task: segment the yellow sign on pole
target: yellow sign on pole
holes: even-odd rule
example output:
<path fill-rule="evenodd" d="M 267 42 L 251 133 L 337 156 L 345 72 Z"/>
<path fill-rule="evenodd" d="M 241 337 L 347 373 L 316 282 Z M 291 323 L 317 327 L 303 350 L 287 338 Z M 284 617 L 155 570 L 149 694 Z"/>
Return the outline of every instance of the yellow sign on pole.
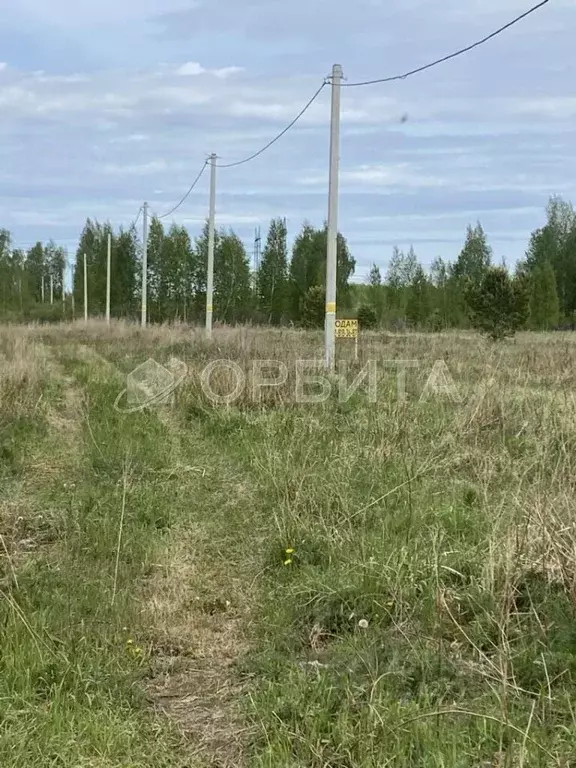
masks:
<path fill-rule="evenodd" d="M 357 319 L 336 319 L 336 338 L 343 338 L 356 339 L 358 336 L 359 327 Z"/>

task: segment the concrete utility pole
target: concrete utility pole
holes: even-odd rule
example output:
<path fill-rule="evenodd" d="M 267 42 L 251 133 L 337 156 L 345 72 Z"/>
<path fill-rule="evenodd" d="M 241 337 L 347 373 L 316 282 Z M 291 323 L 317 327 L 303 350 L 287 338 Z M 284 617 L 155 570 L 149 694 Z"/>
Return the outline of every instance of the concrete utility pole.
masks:
<path fill-rule="evenodd" d="M 87 266 L 87 260 L 85 252 L 83 255 L 84 263 L 84 314 L 85 322 L 87 325 L 88 319 L 88 289 Z"/>
<path fill-rule="evenodd" d="M 328 219 L 327 248 L 326 289 L 325 340 L 325 360 L 328 370 L 335 371 L 335 330 L 336 308 L 337 263 L 338 205 L 340 146 L 340 109 L 341 83 L 343 74 L 341 65 L 333 65 L 331 80 L 332 86 L 331 120 L 330 153 Z"/>
<path fill-rule="evenodd" d="M 108 233 L 107 252 L 107 272 L 106 295 L 106 321 L 109 326 L 110 323 L 110 305 L 111 283 L 111 233 Z"/>
<path fill-rule="evenodd" d="M 71 265 L 71 300 L 72 320 L 75 321 L 75 295 L 74 274 L 74 270 Z M 75 268 L 77 270 L 77 260 Z"/>
<path fill-rule="evenodd" d="M 211 170 L 210 181 L 209 223 L 208 240 L 208 255 L 207 278 L 206 303 L 206 334 L 207 338 L 211 338 L 212 334 L 213 298 L 214 247 L 215 241 L 215 208 L 216 186 L 216 154 L 212 153 L 210 157 Z"/>
<path fill-rule="evenodd" d="M 53 305 L 54 292 L 53 289 L 53 276 L 51 273 L 50 278 L 50 304 Z"/>
<path fill-rule="evenodd" d="M 147 202 L 144 202 L 143 207 L 143 245 L 142 268 L 142 296 L 141 319 L 141 323 L 142 327 L 146 327 L 147 321 L 147 250 L 148 228 L 148 206 Z"/>

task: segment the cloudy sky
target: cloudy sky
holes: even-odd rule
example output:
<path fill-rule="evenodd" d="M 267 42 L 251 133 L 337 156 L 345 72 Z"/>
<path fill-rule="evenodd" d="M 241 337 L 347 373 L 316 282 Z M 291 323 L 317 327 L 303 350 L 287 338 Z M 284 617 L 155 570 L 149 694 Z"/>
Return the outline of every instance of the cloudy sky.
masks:
<path fill-rule="evenodd" d="M 528 8 L 533 0 L 358 0 L 173 0 L 0 0 L 0 225 L 12 230 L 16 246 L 51 237 L 73 251 L 86 216 L 128 225 L 145 199 L 158 215 L 168 211 L 184 193 L 209 153 L 215 151 L 225 164 L 257 151 L 293 118 L 338 61 L 350 82 L 401 73 L 478 39 Z M 385 270 L 394 244 L 413 247 L 426 265 L 438 255 L 453 259 L 461 246 L 467 222 L 482 221 L 497 258 L 512 263 L 523 254 L 530 231 L 543 223 L 545 202 L 552 193 L 576 200 L 576 60 L 574 56 L 575 0 L 551 0 L 549 4 L 498 38 L 460 58 L 403 81 L 342 90 L 340 226 L 357 260 L 357 279 L 363 279 L 373 261 Z M 217 224 L 234 227 L 251 251 L 255 226 L 265 231 L 271 216 L 286 216 L 292 237 L 305 218 L 320 225 L 326 216 L 330 93 L 327 87 L 300 123 L 272 148 L 250 164 L 218 172 Z M 207 173 L 174 218 L 196 235 L 208 211 Z"/>

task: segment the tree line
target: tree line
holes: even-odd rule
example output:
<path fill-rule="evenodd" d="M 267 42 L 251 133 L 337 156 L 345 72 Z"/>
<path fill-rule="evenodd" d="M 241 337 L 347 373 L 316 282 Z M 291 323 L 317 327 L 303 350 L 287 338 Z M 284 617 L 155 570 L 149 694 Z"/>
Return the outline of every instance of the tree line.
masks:
<path fill-rule="evenodd" d="M 469 225 L 462 250 L 454 262 L 448 262 L 438 257 L 427 271 L 420 265 L 412 247 L 405 253 L 395 247 L 384 279 L 378 265 L 373 265 L 366 285 L 356 287 L 357 301 L 365 313 L 367 322 L 388 326 L 406 326 L 434 330 L 471 327 L 477 314 L 472 297 L 487 277 L 496 271 L 507 278 L 509 286 L 505 289 L 525 297 L 526 309 L 519 314 L 526 317 L 519 326 L 537 330 L 574 327 L 576 320 L 576 215 L 572 204 L 552 196 L 546 210 L 546 224 L 532 232 L 525 257 L 518 262 L 512 275 L 503 265 L 494 264 L 493 253 L 481 224 Z"/>
<path fill-rule="evenodd" d="M 485 282 L 494 296 L 484 304 L 492 306 L 516 296 L 524 308 L 516 313 L 516 325 L 540 330 L 573 325 L 576 318 L 576 216 L 572 204 L 553 196 L 546 209 L 546 224 L 533 232 L 524 258 L 517 264 L 513 273 L 493 262 L 493 253 L 481 224 L 469 225 L 461 252 L 453 263 L 438 257 L 428 270 L 420 263 L 412 246 L 406 253 L 395 247 L 385 272 L 375 263 L 365 284 L 350 283 L 356 264 L 343 234 L 337 236 L 337 291 L 339 312 L 358 316 L 364 326 L 400 327 L 436 330 L 477 325 L 481 303 L 477 293 Z M 108 237 L 112 245 L 111 274 L 111 316 L 137 319 L 140 313 L 142 245 L 135 227 L 115 231 L 110 224 L 88 219 L 81 234 L 73 263 L 72 289 L 63 290 L 63 271 L 68 259 L 65 250 L 51 242 L 39 242 L 27 251 L 13 248 L 10 233 L 0 228 L 0 313 L 4 319 L 61 319 L 84 312 L 84 256 L 87 264 L 89 314 L 96 317 L 105 313 Z M 304 222 L 289 251 L 285 219 L 271 220 L 258 270 L 253 271 L 244 243 L 232 229 L 218 229 L 215 234 L 214 283 L 214 320 L 229 324 L 248 322 L 277 325 L 290 324 L 321 327 L 324 320 L 327 229 Z M 158 218 L 151 218 L 147 246 L 148 276 L 148 310 L 150 322 L 202 322 L 205 314 L 208 249 L 208 223 L 193 241 L 185 227 L 174 224 L 166 228 Z"/>

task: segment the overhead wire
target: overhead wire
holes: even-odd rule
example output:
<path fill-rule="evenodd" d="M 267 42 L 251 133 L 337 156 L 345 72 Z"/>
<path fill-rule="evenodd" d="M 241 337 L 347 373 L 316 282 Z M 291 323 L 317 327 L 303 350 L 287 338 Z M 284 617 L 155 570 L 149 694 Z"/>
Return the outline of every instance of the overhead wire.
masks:
<path fill-rule="evenodd" d="M 138 222 L 143 210 L 143 205 L 141 205 L 139 210 L 137 214 L 136 218 L 133 223 L 132 226 L 135 228 Z"/>
<path fill-rule="evenodd" d="M 403 80 L 409 77 L 432 68 L 438 65 L 462 55 L 484 44 L 518 23 L 550 2 L 550 0 L 542 0 L 542 1 L 485 37 L 467 46 L 452 53 L 427 64 L 402 74 L 381 78 L 351 83 L 341 82 L 342 87 L 357 87 Z"/>
<path fill-rule="evenodd" d="M 175 212 L 186 200 L 189 196 L 197 184 L 203 174 L 208 162 L 209 161 L 205 160 L 200 171 L 187 191 L 177 204 L 168 212 L 162 215 L 158 216 L 159 219 L 163 219 L 169 216 Z"/>
<path fill-rule="evenodd" d="M 263 147 L 259 150 L 251 155 L 239 161 L 225 164 L 217 164 L 217 168 L 230 168 L 242 165 L 258 157 L 277 142 L 281 138 L 299 121 L 316 100 L 324 88 L 328 84 L 329 79 L 325 78 L 321 85 L 298 114 L 285 128 Z"/>
<path fill-rule="evenodd" d="M 403 80 L 411 76 L 425 71 L 471 51 L 501 34 L 541 8 L 548 4 L 551 0 L 543 0 L 488 35 L 477 41 L 452 53 L 435 60 L 427 64 L 397 75 L 350 83 L 346 82 L 341 83 L 341 87 L 357 87 Z M 217 168 L 225 169 L 240 166 L 249 162 L 260 156 L 282 138 L 304 115 L 316 100 L 324 89 L 330 82 L 332 78 L 326 77 L 320 86 L 292 121 L 270 141 L 257 151 L 239 161 L 228 163 L 216 164 Z M 186 193 L 172 209 L 158 218 L 163 219 L 173 214 L 186 200 L 196 186 L 209 162 L 205 160 L 203 166 Z M 140 209 L 136 222 L 137 222 L 142 210 Z"/>

